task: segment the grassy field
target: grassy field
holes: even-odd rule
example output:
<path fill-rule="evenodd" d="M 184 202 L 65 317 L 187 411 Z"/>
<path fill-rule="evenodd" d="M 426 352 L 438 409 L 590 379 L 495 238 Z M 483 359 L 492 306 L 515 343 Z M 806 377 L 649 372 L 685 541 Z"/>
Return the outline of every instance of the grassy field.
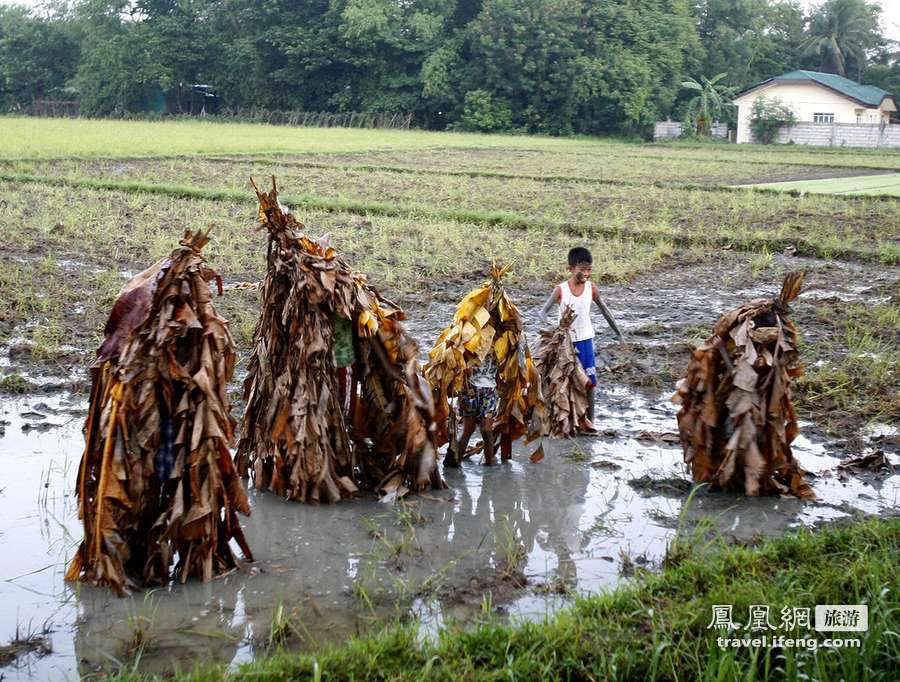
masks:
<path fill-rule="evenodd" d="M 868 522 L 785 537 L 753 547 L 734 547 L 711 542 L 703 552 L 676 543 L 663 573 L 643 576 L 636 584 L 611 593 L 579 599 L 574 607 L 543 623 L 508 625 L 489 618 L 473 629 L 448 629 L 435 641 L 421 642 L 415 626 L 398 626 L 375 636 L 357 639 L 315 655 L 280 652 L 230 671 L 220 667 L 201 668 L 175 675 L 179 681 L 318 679 L 384 680 L 787 680 L 791 679 L 892 681 L 900 677 L 900 602 L 895 591 L 895 558 L 900 548 L 900 520 Z M 751 604 L 770 605 L 773 626 L 778 624 L 782 607 L 812 608 L 817 604 L 868 604 L 868 628 L 858 648 L 753 647 L 737 648 L 721 647 L 716 639 L 725 633 L 708 627 L 715 604 L 733 604 L 736 623 L 744 621 Z M 821 641 L 829 634 L 798 629 L 787 636 Z M 125 672 L 114 679 L 124 682 L 150 679 Z M 729 637 L 753 638 L 744 629 Z M 858 633 L 833 633 L 833 637 L 854 636 Z"/>
<path fill-rule="evenodd" d="M 74 156 L 138 157 L 146 156 L 238 153 L 242 154 L 280 152 L 303 154 L 322 152 L 354 152 L 384 149 L 417 149 L 441 147 L 510 147 L 582 149 L 587 147 L 602 148 L 607 143 L 597 140 L 561 139 L 534 137 L 517 137 L 419 131 L 377 130 L 326 128 L 304 128 L 255 124 L 225 123 L 197 120 L 186 120 L 161 122 L 76 119 L 47 119 L 38 121 L 32 118 L 0 117 L 0 155 L 4 158 L 36 157 L 41 158 L 66 158 Z"/>
<path fill-rule="evenodd" d="M 751 186 L 756 188 L 798 193 L 823 194 L 859 196 L 900 197 L 900 174 L 891 173 L 866 176 L 797 181 L 760 183 Z"/>

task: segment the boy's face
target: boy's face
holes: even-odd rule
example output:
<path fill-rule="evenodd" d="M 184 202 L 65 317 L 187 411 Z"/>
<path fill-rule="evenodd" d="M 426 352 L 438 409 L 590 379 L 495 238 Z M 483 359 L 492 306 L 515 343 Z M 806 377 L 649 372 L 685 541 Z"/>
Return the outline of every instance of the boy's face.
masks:
<path fill-rule="evenodd" d="M 569 266 L 569 270 L 571 274 L 578 283 L 583 283 L 589 280 L 591 275 L 592 267 L 590 263 L 580 263 L 574 266 Z"/>

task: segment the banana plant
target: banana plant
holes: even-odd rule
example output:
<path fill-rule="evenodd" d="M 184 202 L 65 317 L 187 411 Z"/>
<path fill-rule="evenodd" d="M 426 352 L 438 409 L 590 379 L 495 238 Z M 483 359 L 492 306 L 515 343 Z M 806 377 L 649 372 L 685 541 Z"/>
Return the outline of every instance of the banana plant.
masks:
<path fill-rule="evenodd" d="M 681 83 L 682 88 L 697 92 L 687 104 L 687 115 L 699 137 L 708 137 L 711 133 L 712 122 L 720 117 L 724 108 L 729 102 L 734 93 L 734 88 L 727 86 L 721 82 L 729 75 L 724 71 L 710 79 L 702 76 L 698 80 L 690 79 Z"/>

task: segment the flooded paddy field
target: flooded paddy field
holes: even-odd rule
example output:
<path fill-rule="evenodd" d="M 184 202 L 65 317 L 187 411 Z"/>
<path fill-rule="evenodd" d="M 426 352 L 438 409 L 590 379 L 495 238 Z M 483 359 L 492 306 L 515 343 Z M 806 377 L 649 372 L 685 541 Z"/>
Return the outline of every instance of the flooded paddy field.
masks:
<path fill-rule="evenodd" d="M 528 340 L 536 346 L 538 308 L 554 283 L 562 279 L 565 250 L 576 241 L 592 248 L 602 294 L 629 340 L 631 353 L 620 352 L 598 314 L 600 386 L 597 392 L 597 436 L 544 441 L 544 460 L 528 460 L 536 444 L 515 443 L 512 463 L 483 468 L 478 457 L 443 475 L 450 488 L 387 505 L 366 497 L 332 506 L 305 506 L 251 489 L 252 515 L 240 520 L 257 561 L 212 583 L 188 582 L 117 598 L 109 591 L 63 581 L 64 571 L 82 535 L 74 492 L 87 404 L 88 369 L 112 298 L 127 278 L 170 250 L 184 227 L 219 223 L 208 258 L 228 282 L 259 279 L 264 261 L 251 203 L 10 182 L 0 183 L 0 223 L 11 237 L 2 248 L 0 338 L 0 650 L 0 679 L 86 679 L 123 669 L 165 673 L 210 660 L 236 665 L 279 646 L 309 651 L 399 620 L 419 619 L 424 637 L 495 614 L 537 620 L 571 603 L 575 596 L 613 587 L 661 567 L 674 535 L 752 543 L 758 538 L 866 515 L 894 516 L 900 508 L 900 376 L 900 271 L 891 254 L 898 237 L 888 202 L 833 200 L 819 207 L 795 197 L 765 198 L 752 231 L 777 235 L 770 245 L 740 240 L 715 250 L 675 239 L 709 192 L 657 202 L 659 187 L 645 195 L 645 213 L 637 189 L 621 190 L 624 215 L 598 209 L 589 215 L 602 226 L 622 225 L 619 236 L 605 238 L 573 224 L 579 207 L 554 203 L 554 184 L 493 180 L 441 184 L 431 175 L 419 199 L 439 208 L 468 192 L 470 207 L 492 209 L 491 196 L 506 191 L 503 208 L 560 220 L 560 225 L 523 228 L 426 215 L 384 216 L 325 209 L 301 215 L 313 233 L 331 232 L 335 244 L 407 311 L 408 327 L 424 353 L 449 321 L 458 298 L 484 279 L 491 256 L 517 258 L 508 289 L 525 316 Z M 793 449 L 820 501 L 713 494 L 693 488 L 684 468 L 671 396 L 693 347 L 705 340 L 719 314 L 750 299 L 775 295 L 784 272 L 806 269 L 807 289 L 793 305 L 806 373 L 796 389 L 802 429 Z M 439 170 L 475 168 L 531 172 L 542 164 L 540 152 L 429 152 L 382 153 L 368 162 Z M 229 292 L 215 302 L 231 321 L 239 351 L 234 414 L 243 413 L 238 397 L 257 309 L 254 292 Z M 842 251 L 810 257 L 774 247 L 795 234 L 833 244 L 850 235 L 855 245 L 887 257 L 862 259 Z M 291 166 L 285 192 L 301 193 L 307 180 L 323 192 L 350 175 Z M 238 187 L 246 167 L 238 162 L 197 164 L 196 182 Z M 609 158 L 545 152 L 548 168 L 565 175 L 590 174 Z M 353 171 L 349 193 L 371 199 L 393 183 L 389 171 Z M 703 168 L 665 148 L 666 161 L 652 179 L 695 180 Z M 836 470 L 842 459 L 879 450 L 896 469 L 848 474 Z M 644 214 L 658 221 L 656 237 L 628 233 Z M 719 203 L 712 223 L 723 216 L 740 225 L 739 204 Z M 584 185 L 566 186 L 584 206 L 602 204 Z M 731 158 L 709 159 L 710 181 L 726 176 Z M 405 201 L 416 192 L 415 183 L 404 177 L 389 198 Z M 179 168 L 157 167 L 160 182 L 177 182 Z M 633 182 L 649 181 L 651 164 L 634 173 Z M 869 232 L 858 228 L 866 219 L 876 223 Z"/>
<path fill-rule="evenodd" d="M 486 608 L 516 617 L 541 618 L 579 594 L 613 586 L 640 568 L 658 568 L 675 531 L 690 532 L 698 526 L 743 541 L 854 515 L 895 513 L 900 503 L 900 476 L 841 480 L 834 471 L 844 454 L 833 442 L 802 436 L 794 445 L 800 465 L 816 475 L 813 485 L 822 502 L 809 504 L 790 498 L 756 498 L 700 493 L 687 502 L 691 484 L 684 474 L 679 446 L 669 441 L 674 417 L 670 402 L 645 400 L 627 390 L 607 391 L 599 406 L 600 437 L 546 442 L 543 462 L 528 462 L 528 448 L 518 446 L 512 464 L 487 469 L 474 461 L 444 473 L 451 490 L 418 496 L 390 507 L 367 498 L 332 506 L 301 506 L 252 490 L 252 516 L 243 524 L 257 560 L 240 571 L 207 584 L 193 582 L 117 598 L 108 590 L 64 583 L 62 575 L 81 535 L 73 489 L 81 443 L 79 409 L 84 404 L 64 397 L 6 401 L 2 417 L 7 432 L 0 441 L 0 460 L 11 483 L 0 494 L 6 552 L 0 592 L 0 622 L 5 632 L 46 633 L 51 651 L 24 655 L 2 670 L 7 679 L 57 679 L 128 667 L 140 652 L 140 670 L 190 669 L 199 657 L 238 663 L 268 649 L 279 612 L 289 617 L 291 643 L 301 649 L 336 642 L 390 620 L 418 617 L 430 628 L 473 620 Z"/>

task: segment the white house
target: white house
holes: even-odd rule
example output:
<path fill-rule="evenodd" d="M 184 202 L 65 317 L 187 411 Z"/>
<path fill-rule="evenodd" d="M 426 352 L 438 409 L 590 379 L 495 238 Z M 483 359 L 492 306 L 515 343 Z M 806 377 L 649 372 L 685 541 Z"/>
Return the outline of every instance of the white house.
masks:
<path fill-rule="evenodd" d="M 875 86 L 863 85 L 849 79 L 833 74 L 802 70 L 796 70 L 764 81 L 741 92 L 732 100 L 738 107 L 738 120 L 736 140 L 739 144 L 752 142 L 749 124 L 753 104 L 762 94 L 771 99 L 777 97 L 793 110 L 798 122 L 818 123 L 887 124 L 890 119 L 890 112 L 897 111 L 895 100 L 891 94 Z"/>

